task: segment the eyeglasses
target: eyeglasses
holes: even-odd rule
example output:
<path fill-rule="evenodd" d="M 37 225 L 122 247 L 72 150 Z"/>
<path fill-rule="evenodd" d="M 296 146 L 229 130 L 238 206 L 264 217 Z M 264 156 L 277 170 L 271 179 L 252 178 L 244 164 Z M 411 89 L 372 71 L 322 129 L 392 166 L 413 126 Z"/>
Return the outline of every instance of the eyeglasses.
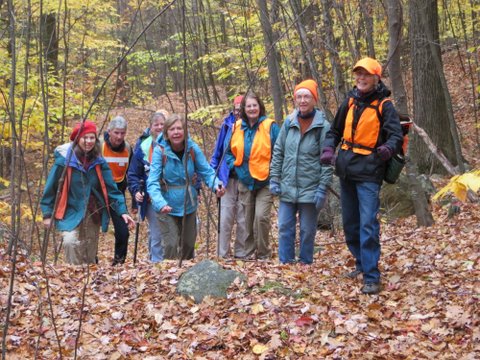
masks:
<path fill-rule="evenodd" d="M 295 98 L 296 101 L 309 101 L 314 98 L 312 97 L 314 96 L 310 95 L 304 94 L 306 95 L 296 95 Z"/>

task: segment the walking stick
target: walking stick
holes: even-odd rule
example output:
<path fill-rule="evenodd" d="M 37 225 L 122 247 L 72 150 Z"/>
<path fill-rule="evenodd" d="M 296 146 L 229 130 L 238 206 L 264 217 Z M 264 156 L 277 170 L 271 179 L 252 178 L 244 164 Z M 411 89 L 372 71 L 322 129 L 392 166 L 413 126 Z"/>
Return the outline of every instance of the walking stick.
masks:
<path fill-rule="evenodd" d="M 141 219 L 141 214 L 142 208 L 141 203 L 137 202 L 138 206 L 137 217 L 135 234 L 134 251 L 134 255 L 133 262 L 134 266 L 136 265 L 137 253 L 138 243 L 139 231 Z M 144 181 L 140 179 L 140 193 L 144 194 L 143 193 L 143 187 Z"/>
<path fill-rule="evenodd" d="M 221 211 L 221 198 L 217 197 L 218 214 L 217 223 L 217 258 L 219 257 L 220 237 Z M 219 182 L 219 189 L 221 189 L 223 185 L 222 182 Z"/>

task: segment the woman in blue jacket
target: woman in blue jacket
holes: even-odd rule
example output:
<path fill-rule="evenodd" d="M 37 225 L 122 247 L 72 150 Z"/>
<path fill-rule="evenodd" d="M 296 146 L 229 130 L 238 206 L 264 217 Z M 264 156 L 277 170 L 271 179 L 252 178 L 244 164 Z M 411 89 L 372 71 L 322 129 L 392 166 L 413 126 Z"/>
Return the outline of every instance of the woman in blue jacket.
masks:
<path fill-rule="evenodd" d="M 76 124 L 70 137 L 71 142 L 58 147 L 55 151 L 55 162 L 48 176 L 40 204 L 43 215 L 45 227 L 49 227 L 53 219 L 57 229 L 62 233 L 65 262 L 78 265 L 97 262 L 98 241 L 100 226 L 105 233 L 108 229 L 109 217 L 109 207 L 118 213 L 130 227 L 134 225 L 133 219 L 128 215 L 123 194 L 119 191 L 113 178 L 110 168 L 101 155 L 100 144 L 96 132 L 96 125 L 88 120 L 83 123 Z M 61 185 L 60 198 L 56 202 L 57 192 Z M 65 170 L 64 181 L 60 181 Z"/>
<path fill-rule="evenodd" d="M 149 257 L 150 261 L 154 263 L 162 261 L 164 256 L 163 251 L 163 246 L 161 237 L 160 224 L 155 211 L 150 201 L 150 197 L 146 190 L 146 182 L 150 169 L 154 150 L 157 144 L 156 140 L 161 135 L 168 112 L 164 110 L 159 110 L 152 114 L 149 126 L 137 141 L 128 171 L 128 187 L 130 192 L 135 200 L 140 206 L 140 216 L 143 221 L 146 217 L 148 221 L 148 241 Z"/>
<path fill-rule="evenodd" d="M 193 183 L 196 173 L 220 198 L 224 193 L 224 189 L 220 187 L 214 171 L 210 166 L 198 145 L 186 136 L 186 122 L 180 115 L 172 114 L 167 118 L 163 131 L 163 137 L 154 151 L 149 176 L 147 180 L 147 191 L 150 196 L 153 208 L 158 214 L 164 247 L 164 257 L 168 259 L 178 258 L 178 246 L 183 229 L 182 259 L 193 259 L 197 231 L 196 227 L 197 191 Z M 185 162 L 187 170 L 185 173 Z"/>

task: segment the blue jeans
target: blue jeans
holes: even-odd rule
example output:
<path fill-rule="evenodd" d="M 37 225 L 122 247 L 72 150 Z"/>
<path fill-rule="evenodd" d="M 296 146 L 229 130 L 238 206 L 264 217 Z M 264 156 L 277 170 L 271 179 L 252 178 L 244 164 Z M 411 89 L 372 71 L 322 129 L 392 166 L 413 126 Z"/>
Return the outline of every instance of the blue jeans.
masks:
<path fill-rule="evenodd" d="M 151 203 L 147 203 L 146 213 L 146 217 L 148 221 L 148 243 L 149 255 L 150 261 L 155 263 L 160 262 L 164 260 L 164 252 L 162 240 L 160 227 L 160 223 L 156 213 Z"/>
<path fill-rule="evenodd" d="M 347 245 L 350 251 L 355 258 L 356 262 L 356 269 L 363 272 L 364 283 L 375 282 L 380 282 L 380 273 L 378 266 L 381 251 L 379 237 L 380 226 L 377 217 L 380 204 L 379 197 L 381 184 L 370 182 L 358 182 L 340 179 L 343 226 Z"/>
<path fill-rule="evenodd" d="M 305 264 L 311 264 L 313 260 L 314 242 L 315 238 L 318 212 L 313 203 L 292 203 L 280 201 L 278 215 L 279 237 L 279 261 L 282 263 L 290 263 L 295 261 L 295 246 L 296 224 L 296 214 L 299 213 L 300 231 L 300 248 L 299 261 Z"/>

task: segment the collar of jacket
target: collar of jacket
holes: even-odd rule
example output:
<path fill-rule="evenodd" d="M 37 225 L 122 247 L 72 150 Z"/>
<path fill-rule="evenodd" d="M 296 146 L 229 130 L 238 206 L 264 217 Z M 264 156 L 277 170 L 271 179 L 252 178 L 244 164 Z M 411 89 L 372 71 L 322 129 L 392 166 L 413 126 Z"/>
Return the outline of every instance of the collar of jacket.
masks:
<path fill-rule="evenodd" d="M 224 123 L 230 128 L 235 124 L 236 119 L 233 113 L 234 112 L 230 112 L 229 116 L 228 116 L 224 119 Z"/>
<path fill-rule="evenodd" d="M 314 117 L 311 125 L 310 128 L 319 127 L 323 127 L 325 123 L 326 119 L 324 113 L 317 108 L 314 108 L 317 110 Z M 286 118 L 290 121 L 289 127 L 296 127 L 300 129 L 300 124 L 299 126 L 298 117 L 299 111 L 300 110 L 296 109 Z"/>
<path fill-rule="evenodd" d="M 352 91 L 349 93 L 349 97 L 353 97 L 356 100 L 361 103 L 366 103 L 368 104 L 375 100 L 380 99 L 382 99 L 391 95 L 391 92 L 385 85 L 382 81 L 380 81 L 376 88 L 370 92 L 366 94 L 361 94 L 355 86 Z"/>
<path fill-rule="evenodd" d="M 163 147 L 164 150 L 167 155 L 171 155 L 172 156 L 175 154 L 172 148 L 171 147 L 170 142 L 159 137 L 160 142 L 159 143 L 160 146 Z M 187 143 L 186 147 L 185 152 L 190 151 L 190 148 L 193 147 L 193 140 L 190 139 L 190 137 L 187 138 Z"/>
<path fill-rule="evenodd" d="M 250 129 L 254 129 L 258 128 L 259 124 L 267 118 L 266 116 L 261 116 L 255 124 L 251 127 L 250 126 L 248 120 L 242 119 L 242 123 L 241 128 L 243 130 Z"/>

